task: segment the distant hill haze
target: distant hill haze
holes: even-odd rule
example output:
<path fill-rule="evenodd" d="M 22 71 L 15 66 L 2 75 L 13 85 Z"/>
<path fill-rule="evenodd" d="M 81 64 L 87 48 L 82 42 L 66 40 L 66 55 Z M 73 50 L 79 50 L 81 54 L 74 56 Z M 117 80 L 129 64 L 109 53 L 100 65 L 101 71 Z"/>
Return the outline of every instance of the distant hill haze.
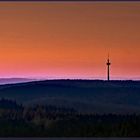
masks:
<path fill-rule="evenodd" d="M 35 81 L 35 79 L 21 78 L 0 78 L 0 85 L 4 84 L 8 84 L 19 83 L 28 82 Z"/>

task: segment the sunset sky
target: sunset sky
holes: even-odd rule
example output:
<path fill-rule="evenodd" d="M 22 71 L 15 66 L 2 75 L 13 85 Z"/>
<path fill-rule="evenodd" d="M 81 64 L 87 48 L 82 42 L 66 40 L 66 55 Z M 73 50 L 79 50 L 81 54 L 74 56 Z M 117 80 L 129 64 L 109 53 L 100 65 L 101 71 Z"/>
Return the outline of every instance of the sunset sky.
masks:
<path fill-rule="evenodd" d="M 18 77 L 41 78 L 69 78 L 76 79 L 74 78 L 82 79 L 80 78 L 89 79 L 106 79 L 106 61 L 108 53 L 110 53 L 111 67 L 111 79 L 140 79 L 140 2 L 135 3 L 129 2 L 81 2 L 18 2 L 0 2 L 0 77 Z"/>

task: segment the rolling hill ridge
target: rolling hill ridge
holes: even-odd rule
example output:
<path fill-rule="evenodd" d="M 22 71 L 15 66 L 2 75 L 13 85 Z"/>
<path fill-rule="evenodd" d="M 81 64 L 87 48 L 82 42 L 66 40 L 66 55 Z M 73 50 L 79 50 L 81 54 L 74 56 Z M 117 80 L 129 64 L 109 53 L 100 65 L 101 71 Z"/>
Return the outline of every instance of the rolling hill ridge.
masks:
<path fill-rule="evenodd" d="M 71 107 L 76 109 L 81 112 L 105 113 L 140 113 L 140 81 L 113 81 L 91 80 L 48 80 L 44 81 L 39 81 L 23 83 L 16 84 L 0 85 L 0 98 L 5 98 L 15 100 L 19 103 L 21 103 L 25 105 L 40 104 L 56 105 L 57 106 Z"/>

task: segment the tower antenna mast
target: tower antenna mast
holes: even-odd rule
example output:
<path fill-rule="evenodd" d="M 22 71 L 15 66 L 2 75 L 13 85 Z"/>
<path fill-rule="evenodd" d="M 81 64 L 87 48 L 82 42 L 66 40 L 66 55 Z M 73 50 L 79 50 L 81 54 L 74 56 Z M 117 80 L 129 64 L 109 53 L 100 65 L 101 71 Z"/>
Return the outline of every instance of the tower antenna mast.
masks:
<path fill-rule="evenodd" d="M 111 64 L 109 58 L 109 54 L 108 52 L 108 57 L 106 65 L 107 65 L 107 79 L 109 82 L 110 78 L 110 66 Z"/>

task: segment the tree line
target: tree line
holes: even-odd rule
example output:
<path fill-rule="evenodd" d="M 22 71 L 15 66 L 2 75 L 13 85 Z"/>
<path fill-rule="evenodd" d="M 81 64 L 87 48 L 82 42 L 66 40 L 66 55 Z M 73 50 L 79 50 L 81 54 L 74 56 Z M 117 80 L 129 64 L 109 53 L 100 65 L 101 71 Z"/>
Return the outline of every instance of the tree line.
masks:
<path fill-rule="evenodd" d="M 6 99 L 1 99 L 0 102 L 0 137 L 139 137 L 140 135 L 140 115 L 133 114 L 129 115 L 128 114 L 124 115 L 118 114 L 107 114 L 101 115 L 93 113 L 85 114 L 81 112 L 78 112 L 72 108 L 56 107 L 57 106 L 45 105 L 39 105 L 25 106 L 17 104 L 17 102 Z"/>

